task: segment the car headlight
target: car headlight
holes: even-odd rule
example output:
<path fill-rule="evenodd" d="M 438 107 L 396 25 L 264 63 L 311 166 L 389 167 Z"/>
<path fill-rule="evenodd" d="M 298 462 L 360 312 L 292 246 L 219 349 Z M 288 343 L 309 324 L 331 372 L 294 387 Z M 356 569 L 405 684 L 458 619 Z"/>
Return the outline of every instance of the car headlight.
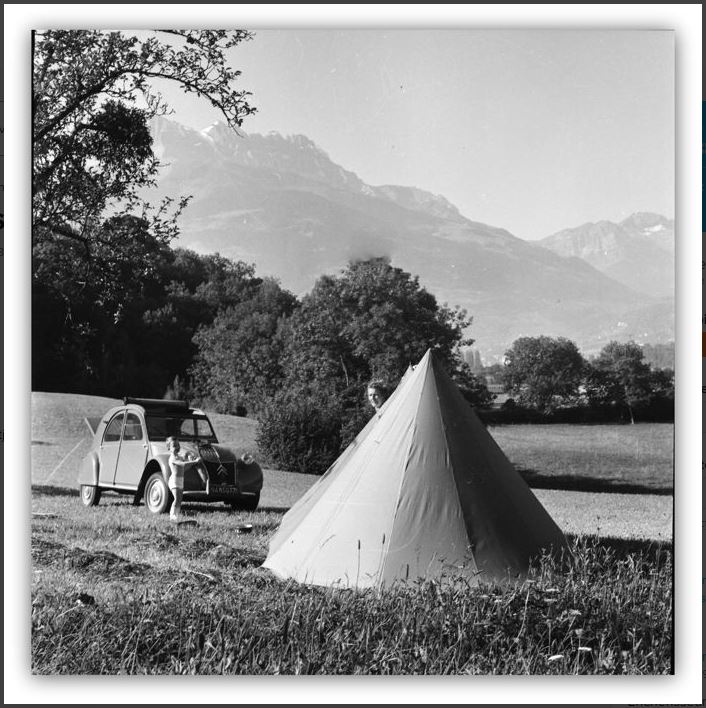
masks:
<path fill-rule="evenodd" d="M 241 460 L 245 465 L 249 465 L 253 463 L 254 459 L 253 455 L 249 453 L 246 453 L 241 456 Z"/>

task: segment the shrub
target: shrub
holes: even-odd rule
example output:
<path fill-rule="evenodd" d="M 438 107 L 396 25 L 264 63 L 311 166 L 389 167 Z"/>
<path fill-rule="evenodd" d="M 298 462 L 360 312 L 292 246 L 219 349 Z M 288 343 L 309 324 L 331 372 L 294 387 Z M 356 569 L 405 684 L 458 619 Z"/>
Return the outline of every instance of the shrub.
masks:
<path fill-rule="evenodd" d="M 357 405 L 346 409 L 343 416 L 340 433 L 340 451 L 345 450 L 369 421 L 374 412 L 373 408 L 369 405 L 361 402 Z"/>
<path fill-rule="evenodd" d="M 278 468 L 301 473 L 322 474 L 335 460 L 340 453 L 342 414 L 340 404 L 334 400 L 314 400 L 305 398 L 290 400 L 278 396 L 267 406 L 260 417 L 257 441 L 261 453 L 270 464 Z"/>
<path fill-rule="evenodd" d="M 519 405 L 512 399 L 508 399 L 499 409 L 476 409 L 477 414 L 486 425 L 519 424 L 606 424 L 629 423 L 630 419 L 625 408 L 619 405 L 583 405 L 559 407 L 550 412 L 542 413 L 535 409 Z M 641 423 L 674 422 L 674 401 L 660 398 L 653 401 L 648 405 L 636 406 L 633 410 L 634 420 Z"/>

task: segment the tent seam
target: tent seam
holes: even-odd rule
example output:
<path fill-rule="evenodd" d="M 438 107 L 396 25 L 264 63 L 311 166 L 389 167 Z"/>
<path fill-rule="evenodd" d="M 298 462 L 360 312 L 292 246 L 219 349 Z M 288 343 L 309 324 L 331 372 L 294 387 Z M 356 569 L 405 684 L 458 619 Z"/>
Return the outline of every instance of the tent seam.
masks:
<path fill-rule="evenodd" d="M 399 511 L 401 500 L 400 495 L 408 470 L 410 459 L 411 448 L 415 439 L 415 434 L 417 427 L 417 421 L 422 399 L 420 394 L 413 419 L 414 422 L 405 458 L 405 464 L 397 492 L 397 503 L 393 517 L 388 544 L 392 539 Z M 382 560 L 380 567 L 378 588 L 383 584 L 384 576 L 387 560 L 389 553 L 383 549 Z M 426 368 L 424 381 L 421 387 L 423 393 L 429 373 L 429 367 Z"/>
<path fill-rule="evenodd" d="M 449 441 L 445 419 L 439 401 L 439 394 L 436 379 L 434 380 L 437 396 L 437 402 L 442 431 L 448 456 L 451 474 L 454 484 L 453 486 L 458 504 L 458 508 L 462 510 L 462 514 L 463 522 L 466 533 L 467 546 L 470 550 L 470 555 L 473 565 L 474 572 L 478 573 L 478 565 L 476 561 L 475 554 L 471 546 L 471 541 L 468 528 L 466 524 L 465 514 L 463 512 L 463 506 L 458 487 L 458 479 L 454 472 L 454 468 Z"/>

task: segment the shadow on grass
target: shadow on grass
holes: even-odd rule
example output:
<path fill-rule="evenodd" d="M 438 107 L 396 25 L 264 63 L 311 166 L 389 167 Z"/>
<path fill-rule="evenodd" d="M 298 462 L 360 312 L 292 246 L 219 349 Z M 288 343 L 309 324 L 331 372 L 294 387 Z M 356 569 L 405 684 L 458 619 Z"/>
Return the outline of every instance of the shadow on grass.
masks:
<path fill-rule="evenodd" d="M 673 487 L 655 486 L 624 482 L 616 478 L 598 478 L 581 475 L 547 475 L 532 469 L 517 468 L 517 470 L 530 487 L 536 489 L 547 489 L 571 491 L 636 494 L 648 494 L 668 496 L 673 495 Z"/>
<path fill-rule="evenodd" d="M 664 563 L 667 554 L 672 552 L 673 546 L 672 541 L 660 541 L 637 539 L 626 539 L 611 537 L 579 536 L 572 534 L 566 534 L 567 540 L 572 547 L 579 538 L 579 543 L 587 543 L 612 552 L 618 558 L 625 558 L 634 554 L 640 554 L 647 560 L 659 564 Z"/>
<path fill-rule="evenodd" d="M 274 513 L 281 513 L 283 514 L 289 511 L 291 507 L 275 506 L 262 506 L 258 507 L 257 511 L 267 512 Z"/>
<path fill-rule="evenodd" d="M 78 497 L 79 493 L 78 489 L 75 489 L 50 485 L 32 484 L 31 489 L 32 493 L 34 494 L 46 496 L 57 496 Z"/>
<path fill-rule="evenodd" d="M 200 514 L 217 514 L 234 515 L 258 513 L 262 512 L 283 513 L 289 511 L 290 507 L 267 506 L 258 506 L 255 511 L 250 511 L 237 509 L 233 509 L 228 505 L 221 502 L 200 503 L 196 502 L 184 502 L 181 508 L 186 512 L 197 512 Z"/>

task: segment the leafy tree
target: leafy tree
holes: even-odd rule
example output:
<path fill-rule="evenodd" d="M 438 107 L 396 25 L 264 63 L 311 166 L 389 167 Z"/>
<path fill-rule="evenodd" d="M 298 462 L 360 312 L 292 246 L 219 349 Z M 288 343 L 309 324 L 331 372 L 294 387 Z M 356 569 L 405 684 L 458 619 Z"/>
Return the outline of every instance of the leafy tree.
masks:
<path fill-rule="evenodd" d="M 210 325 L 221 310 L 235 305 L 251 297 L 262 281 L 256 276 L 253 265 L 227 259 L 218 254 L 200 255 L 184 249 L 167 249 L 158 265 L 156 272 L 143 289 L 143 296 L 132 303 L 119 327 L 125 341 L 123 345 L 113 342 L 109 351 L 128 363 L 133 390 L 143 391 L 143 395 L 162 396 L 170 382 L 178 375 L 188 389 L 188 398 L 193 399 L 198 393 L 194 388 L 189 373 L 198 350 L 193 338 L 199 327 Z"/>
<path fill-rule="evenodd" d="M 167 245 L 163 239 L 153 235 L 146 220 L 128 215 L 108 217 L 97 229 L 90 261 L 83 257 L 83 247 L 75 241 L 42 240 L 35 244 L 33 278 L 34 283 L 43 286 L 63 301 L 68 313 L 72 317 L 72 309 L 82 304 L 90 304 L 112 319 L 119 320 L 126 302 L 140 292 L 144 284 L 155 275 L 157 266 Z"/>
<path fill-rule="evenodd" d="M 333 396 L 353 391 L 355 396 L 370 378 L 382 379 L 392 386 L 397 382 L 409 364 L 418 361 L 428 348 L 433 348 L 442 362 L 453 375 L 461 368 L 460 345 L 472 342 L 464 337 L 464 329 L 471 323 L 464 310 L 439 305 L 433 295 L 421 287 L 417 277 L 391 265 L 386 259 L 375 258 L 352 263 L 338 276 L 324 276 L 317 281 L 311 293 L 303 298 L 301 306 L 287 322 L 281 333 L 284 343 L 284 367 L 287 372 L 286 387 L 297 395 L 306 394 L 313 388 L 320 394 L 326 391 Z"/>
<path fill-rule="evenodd" d="M 262 281 L 256 275 L 252 265 L 237 261 L 232 261 L 217 254 L 202 255 L 183 249 L 170 250 L 160 265 L 158 274 L 152 283 L 148 297 L 138 303 L 134 311 L 133 338 L 135 346 L 148 353 L 151 359 L 158 360 L 171 379 L 177 374 L 186 379 L 199 349 L 193 339 L 200 326 L 209 326 L 220 311 L 250 298 Z M 166 383 L 160 375 L 159 384 L 161 394 Z"/>
<path fill-rule="evenodd" d="M 224 52 L 252 36 L 244 30 L 174 30 L 156 32 L 144 39 L 118 32 L 87 30 L 47 30 L 34 33 L 34 57 L 32 108 L 33 130 L 33 232 L 35 240 L 67 238 L 82 244 L 88 259 L 96 238 L 96 229 L 107 207 L 120 205 L 128 212 L 147 207 L 138 196 L 141 189 L 154 183 L 158 165 L 153 153 L 147 120 L 170 110 L 152 82 L 159 79 L 177 83 L 184 91 L 202 97 L 221 112 L 230 127 L 240 126 L 244 117 L 256 110 L 248 102 L 249 93 L 233 89 L 240 72 L 229 67 Z M 176 228 L 173 219 L 165 219 L 165 205 L 153 216 L 151 227 L 173 237 Z"/>
<path fill-rule="evenodd" d="M 291 315 L 297 303 L 295 297 L 271 278 L 261 281 L 250 297 L 219 311 L 212 324 L 200 326 L 193 339 L 198 348 L 198 355 L 192 370 L 198 388 L 220 412 L 234 412 L 239 406 L 255 412 L 261 411 L 269 399 L 274 396 L 284 379 L 280 363 L 282 354 L 281 343 L 275 336 L 282 319 Z"/>
<path fill-rule="evenodd" d="M 34 33 L 32 113 L 33 127 L 32 229 L 33 245 L 33 385 L 41 388 L 92 391 L 92 384 L 102 391 L 130 385 L 146 386 L 166 385 L 159 372 L 164 368 L 152 347 L 128 341 L 132 335 L 145 335 L 140 322 L 147 309 L 170 308 L 178 298 L 177 292 L 170 293 L 169 302 L 154 303 L 154 291 L 160 288 L 156 271 L 167 259 L 168 245 L 177 233 L 177 217 L 188 199 L 168 199 L 155 207 L 141 199 L 144 188 L 154 184 L 158 169 L 148 125 L 150 118 L 167 113 L 170 109 L 152 83 L 155 79 L 173 82 L 215 106 L 234 130 L 255 110 L 249 103 L 249 93 L 234 88 L 240 73 L 229 66 L 225 52 L 252 36 L 243 30 L 168 30 L 133 36 L 126 33 L 85 30 L 47 30 Z M 179 347 L 178 341 L 161 341 L 161 355 L 167 357 Z M 211 294 L 204 293 L 203 300 L 213 300 L 222 293 L 218 284 L 210 283 Z M 193 355 L 192 330 L 189 334 L 187 350 Z M 185 369 L 171 370 L 168 380 Z M 211 301 L 205 311 L 214 317 Z"/>
<path fill-rule="evenodd" d="M 650 395 L 651 399 L 674 400 L 674 370 L 667 368 L 657 368 L 651 370 L 650 381 Z"/>
<path fill-rule="evenodd" d="M 34 286 L 33 349 L 33 387 L 37 390 L 67 390 L 118 396 L 127 394 L 161 397 L 176 375 L 190 389 L 188 373 L 198 349 L 192 340 L 199 327 L 210 325 L 220 310 L 237 304 L 252 297 L 263 280 L 256 277 L 253 265 L 232 261 L 217 254 L 201 255 L 182 249 L 174 249 L 157 244 L 143 260 L 144 271 L 120 278 L 114 285 L 117 294 L 110 298 L 83 283 L 57 278 L 56 288 Z M 63 299 L 63 291 L 73 287 Z M 196 392 L 189 390 L 189 397 L 193 398 Z"/>
<path fill-rule="evenodd" d="M 122 368 L 127 360 L 117 351 L 110 354 L 111 348 L 117 345 L 116 334 L 120 332 L 122 322 L 134 306 L 145 295 L 145 284 L 155 277 L 166 246 L 161 240 L 152 235 L 144 219 L 123 215 L 111 217 L 101 224 L 90 263 L 81 257 L 82 246 L 76 241 L 44 241 L 36 244 L 32 285 L 33 303 L 33 387 L 43 390 L 85 390 L 88 382 L 98 383 L 104 377 L 117 385 L 121 375 L 111 365 L 119 356 Z"/>
<path fill-rule="evenodd" d="M 625 408 L 629 415 L 631 423 L 635 422 L 634 411 L 637 406 L 648 405 L 654 383 L 664 385 L 664 375 L 653 376 L 649 365 L 644 360 L 644 354 L 640 346 L 633 342 L 623 343 L 612 341 L 601 350 L 597 357 L 590 362 L 586 385 L 587 395 L 591 403 L 602 405 L 617 405 Z"/>
<path fill-rule="evenodd" d="M 280 323 L 277 339 L 281 354 L 282 385 L 261 418 L 259 443 L 282 467 L 317 473 L 323 472 L 369 419 L 372 411 L 364 396 L 366 383 L 379 378 L 393 388 L 409 365 L 418 361 L 428 348 L 432 348 L 473 404 L 487 403 L 490 397 L 483 381 L 474 376 L 460 357 L 460 346 L 469 342 L 462 331 L 471 323 L 463 310 L 440 306 L 432 295 L 420 286 L 418 278 L 390 264 L 386 259 L 377 258 L 352 263 L 337 276 L 322 276 L 291 316 Z M 312 411 L 325 410 L 325 415 L 314 415 Z"/>
<path fill-rule="evenodd" d="M 575 344 L 566 338 L 553 338 L 546 336 L 518 338 L 505 354 L 505 363 L 503 378 L 505 387 L 521 405 L 536 409 L 543 413 L 549 412 L 559 405 L 570 400 L 578 395 L 584 369 L 584 360 Z"/>

